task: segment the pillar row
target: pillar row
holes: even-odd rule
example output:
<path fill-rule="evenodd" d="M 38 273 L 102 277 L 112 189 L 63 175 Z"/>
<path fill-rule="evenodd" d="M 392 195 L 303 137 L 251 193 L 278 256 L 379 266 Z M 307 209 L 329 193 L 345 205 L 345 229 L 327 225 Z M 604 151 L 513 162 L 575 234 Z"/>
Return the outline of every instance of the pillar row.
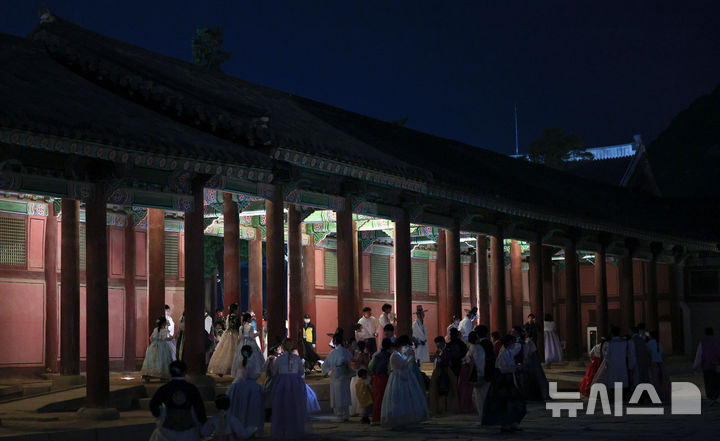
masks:
<path fill-rule="evenodd" d="M 79 375 L 80 351 L 79 347 L 80 337 L 80 297 L 79 290 L 80 286 L 79 261 L 79 232 L 80 208 L 79 201 L 70 199 L 62 199 L 61 245 L 61 312 L 60 316 L 61 332 L 61 347 L 60 351 L 62 375 Z"/>

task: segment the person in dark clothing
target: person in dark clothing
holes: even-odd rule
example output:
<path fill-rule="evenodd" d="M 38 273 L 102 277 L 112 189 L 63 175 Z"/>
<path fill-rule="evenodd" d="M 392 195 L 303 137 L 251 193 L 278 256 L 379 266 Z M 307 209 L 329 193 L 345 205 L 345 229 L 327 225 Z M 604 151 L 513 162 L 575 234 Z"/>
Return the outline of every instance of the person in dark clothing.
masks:
<path fill-rule="evenodd" d="M 526 336 L 537 346 L 537 340 L 539 331 L 539 326 L 536 320 L 535 314 L 531 313 L 528 315 L 526 323 L 523 326 Z"/>
<path fill-rule="evenodd" d="M 304 314 L 304 324 L 302 330 L 301 329 L 304 352 L 305 367 L 306 373 L 311 373 L 320 358 L 315 351 L 317 338 L 315 325 L 311 322 L 311 318 L 309 314 Z"/>
<path fill-rule="evenodd" d="M 161 419 L 151 439 L 200 439 L 200 429 L 207 419 L 204 404 L 200 393 L 196 386 L 185 380 L 186 366 L 184 362 L 177 360 L 170 364 L 171 381 L 158 389 L 152 398 L 149 407 L 154 417 Z"/>
<path fill-rule="evenodd" d="M 468 350 L 467 346 L 460 336 L 460 331 L 455 328 L 450 328 L 450 340 L 447 345 L 447 349 L 450 354 L 450 366 L 451 370 L 457 379 L 460 374 L 463 358 L 464 358 Z"/>
<path fill-rule="evenodd" d="M 381 343 L 381 349 L 373 355 L 368 368 L 370 374 L 372 375 L 371 384 L 374 404 L 372 412 L 372 420 L 371 425 L 379 425 L 381 420 L 381 408 L 384 394 L 389 377 L 389 359 L 392 352 L 392 341 L 388 338 L 384 338 Z"/>
<path fill-rule="evenodd" d="M 483 325 L 479 325 L 474 329 L 479 339 L 479 344 L 483 347 L 485 354 L 485 359 L 484 378 L 486 382 L 490 382 L 495 374 L 495 368 L 496 356 L 493 344 L 488 337 L 489 335 L 489 330 L 487 326 Z"/>

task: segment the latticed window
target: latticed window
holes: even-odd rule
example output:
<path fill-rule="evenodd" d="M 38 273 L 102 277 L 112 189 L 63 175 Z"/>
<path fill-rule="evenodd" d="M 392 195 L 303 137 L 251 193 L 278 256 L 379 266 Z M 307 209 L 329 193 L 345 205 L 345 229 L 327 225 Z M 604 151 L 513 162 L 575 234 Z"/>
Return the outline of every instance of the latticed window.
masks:
<path fill-rule="evenodd" d="M 24 216 L 16 216 L 0 215 L 0 265 L 24 266 L 26 263 L 26 220 Z"/>
<path fill-rule="evenodd" d="M 79 225 L 79 260 L 80 270 L 86 270 L 86 261 L 87 263 L 86 254 L 86 224 L 81 222 Z"/>
<path fill-rule="evenodd" d="M 324 254 L 324 284 L 326 288 L 331 287 L 338 287 L 337 261 L 337 256 L 335 252 L 326 250 Z"/>
<path fill-rule="evenodd" d="M 429 289 L 428 262 L 426 259 L 412 259 L 411 264 L 412 288 L 412 292 L 428 293 Z"/>
<path fill-rule="evenodd" d="M 178 276 L 179 272 L 178 271 L 179 263 L 178 265 L 179 255 L 178 251 L 179 245 L 179 237 L 175 234 L 165 233 L 164 248 L 164 270 L 165 276 Z"/>
<path fill-rule="evenodd" d="M 387 292 L 390 290 L 389 273 L 389 258 L 386 256 L 372 254 L 370 259 L 371 281 L 371 290 Z"/>

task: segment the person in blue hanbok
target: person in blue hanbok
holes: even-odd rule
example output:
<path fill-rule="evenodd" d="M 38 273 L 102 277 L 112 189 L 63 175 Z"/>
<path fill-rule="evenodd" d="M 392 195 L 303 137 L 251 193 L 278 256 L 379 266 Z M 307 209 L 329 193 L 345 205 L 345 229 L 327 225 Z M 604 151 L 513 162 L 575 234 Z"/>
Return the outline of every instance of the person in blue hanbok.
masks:
<path fill-rule="evenodd" d="M 175 358 L 174 344 L 168 330 L 168 323 L 166 318 L 161 316 L 156 320 L 156 325 L 150 338 L 150 344 L 147 349 L 141 370 L 141 374 L 145 381 L 149 381 L 150 377 L 157 377 L 168 381 L 171 377 L 169 369 L 169 365 Z"/>
<path fill-rule="evenodd" d="M 263 354 L 254 350 L 251 346 L 246 345 L 241 348 L 240 352 L 242 360 L 237 376 L 230 387 L 227 393 L 231 400 L 229 414 L 237 418 L 244 427 L 254 427 L 257 429 L 256 436 L 262 437 L 264 433 L 263 431 L 264 421 L 263 394 L 262 387 L 256 382 L 261 372 L 254 363 L 249 362 L 254 357 L 260 358 Z"/>
<path fill-rule="evenodd" d="M 397 344 L 398 350 L 391 354 L 389 362 L 391 371 L 382 402 L 381 417 L 381 425 L 397 428 L 419 423 L 429 418 L 429 411 L 426 396 L 415 373 L 416 367 L 414 353 L 412 352 L 410 338 L 406 335 L 398 337 Z"/>
<path fill-rule="evenodd" d="M 326 376 L 331 374 L 330 383 L 330 404 L 333 409 L 334 415 L 339 422 L 343 422 L 348 420 L 351 403 L 351 396 L 350 385 L 351 379 L 356 373 L 350 366 L 352 355 L 345 346 L 346 342 L 343 341 L 343 334 L 341 329 L 334 335 L 333 340 L 335 347 L 328 356 L 322 366 L 322 373 Z"/>
<path fill-rule="evenodd" d="M 245 346 L 250 346 L 252 350 L 254 357 L 250 357 L 249 363 L 253 365 L 250 370 L 260 372 L 265 363 L 265 359 L 258 344 L 256 339 L 259 334 L 255 330 L 252 324 L 252 316 L 248 313 L 244 313 L 242 316 L 242 325 L 239 330 L 239 335 L 238 350 L 236 350 L 231 370 L 231 375 L 233 378 L 237 378 L 243 360 L 239 349 Z"/>
<path fill-rule="evenodd" d="M 307 415 L 307 387 L 304 380 L 304 361 L 298 356 L 292 353 L 296 343 L 291 339 L 286 338 L 282 344 L 284 352 L 277 357 L 272 366 L 273 376 L 271 425 L 273 438 L 291 438 L 300 437 L 306 433 Z"/>

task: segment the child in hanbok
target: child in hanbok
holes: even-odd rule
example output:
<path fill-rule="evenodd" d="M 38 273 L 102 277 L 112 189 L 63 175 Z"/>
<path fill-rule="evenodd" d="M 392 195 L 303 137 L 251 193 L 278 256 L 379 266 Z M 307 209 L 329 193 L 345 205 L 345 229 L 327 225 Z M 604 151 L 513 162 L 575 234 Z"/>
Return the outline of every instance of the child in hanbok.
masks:
<path fill-rule="evenodd" d="M 410 339 L 407 335 L 399 336 L 397 341 L 398 351 L 393 352 L 389 361 L 391 372 L 382 402 L 381 419 L 382 425 L 395 428 L 416 424 L 429 419 L 429 411 L 425 394 L 414 372 L 416 367 L 414 355 L 412 352 Z"/>
<path fill-rule="evenodd" d="M 226 330 L 222 335 L 218 344 L 210 360 L 207 372 L 221 376 L 231 374 L 236 352 L 238 349 L 240 320 L 236 313 L 237 309 L 237 304 L 232 304 L 230 310 L 230 312 L 226 320 Z"/>
<path fill-rule="evenodd" d="M 255 426 L 246 426 L 237 418 L 228 411 L 231 402 L 229 396 L 222 394 L 215 398 L 215 404 L 219 413 L 206 421 L 201 430 L 201 435 L 215 441 L 237 441 L 249 438 L 253 436 L 257 429 Z"/>
<path fill-rule="evenodd" d="M 250 366 L 250 370 L 260 372 L 265 362 L 265 358 L 262 354 L 261 350 L 257 343 L 257 338 L 259 334 L 252 325 L 252 316 L 248 313 L 244 313 L 242 317 L 242 325 L 239 330 L 239 337 L 238 348 L 241 348 L 245 346 L 250 346 L 252 350 L 254 357 L 250 357 L 249 363 L 254 366 Z M 239 371 L 243 362 L 243 358 L 239 350 L 235 352 L 234 359 L 231 370 L 231 376 L 236 379 L 239 374 Z"/>
<path fill-rule="evenodd" d="M 355 371 L 349 366 L 352 358 L 351 354 L 346 348 L 342 332 L 338 332 L 333 338 L 335 346 L 326 359 L 322 366 L 322 371 L 323 375 L 327 376 L 331 373 L 330 386 L 330 403 L 337 421 L 342 422 L 349 420 L 349 408 L 351 404 L 351 395 L 350 384 L 351 378 L 355 375 Z"/>
<path fill-rule="evenodd" d="M 583 396 L 588 396 L 595 377 L 604 359 L 603 346 L 605 343 L 605 338 L 601 338 L 600 342 L 593 347 L 589 352 L 591 360 L 584 377 L 580 384 L 579 390 Z"/>
<path fill-rule="evenodd" d="M 254 351 L 250 345 L 244 345 L 240 351 L 242 360 L 238 375 L 233 382 L 227 393 L 230 400 L 230 414 L 237 419 L 245 427 L 254 427 L 257 429 L 256 436 L 262 437 L 264 433 L 264 425 L 265 417 L 263 407 L 263 399 L 262 388 L 257 382 L 260 372 L 255 363 L 248 362 L 254 357 L 260 358 L 263 354 L 258 351 Z"/>
<path fill-rule="evenodd" d="M 307 418 L 307 389 L 304 380 L 304 361 L 298 356 L 292 353 L 295 344 L 293 340 L 285 338 L 282 343 L 283 353 L 277 357 L 272 366 L 273 381 L 272 396 L 272 438 L 292 438 L 301 436 L 305 433 Z"/>
<path fill-rule="evenodd" d="M 367 350 L 366 345 L 364 341 L 357 341 L 353 357 L 351 361 L 351 367 L 356 371 L 365 368 L 366 370 L 369 364 L 371 355 Z M 351 397 L 351 401 L 350 416 L 355 416 L 360 415 L 362 411 L 362 407 L 359 402 L 356 392 L 356 385 L 360 380 L 357 375 L 352 378 L 350 383 Z"/>
<path fill-rule="evenodd" d="M 167 318 L 161 316 L 156 320 L 156 325 L 150 338 L 150 344 L 147 349 L 141 370 L 142 377 L 147 383 L 151 377 L 156 377 L 168 381 L 171 377 L 169 369 L 169 365 L 175 359 L 174 346 L 171 335 L 169 335 Z"/>
<path fill-rule="evenodd" d="M 440 415 L 446 412 L 457 413 L 458 407 L 457 379 L 450 368 L 450 353 L 446 348 L 446 344 L 445 340 L 441 335 L 433 339 L 436 346 L 435 359 L 435 367 L 433 371 L 430 383 L 429 402 L 429 408 L 432 413 L 436 415 Z"/>
<path fill-rule="evenodd" d="M 556 324 L 553 320 L 552 315 L 546 314 L 543 326 L 544 332 L 545 352 L 544 350 L 545 357 L 545 361 L 548 365 L 551 363 L 558 363 L 562 362 L 562 349 L 558 335 L 556 331 Z"/>
<path fill-rule="evenodd" d="M 360 368 L 357 377 L 360 380 L 355 383 L 355 394 L 358 400 L 360 408 L 361 423 L 366 424 L 370 424 L 370 419 L 369 417 L 372 412 L 373 402 L 372 392 L 371 391 L 370 386 L 367 381 L 368 371 L 364 368 Z"/>

